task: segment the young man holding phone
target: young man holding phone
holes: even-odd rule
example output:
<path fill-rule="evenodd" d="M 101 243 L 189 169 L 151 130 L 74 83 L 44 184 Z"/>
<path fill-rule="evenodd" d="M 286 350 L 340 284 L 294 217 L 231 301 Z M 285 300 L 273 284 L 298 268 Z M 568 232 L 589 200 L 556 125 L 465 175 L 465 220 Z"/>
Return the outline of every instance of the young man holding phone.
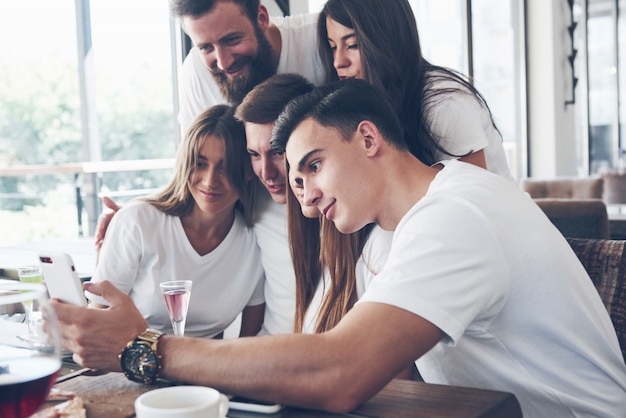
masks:
<path fill-rule="evenodd" d="M 532 201 L 511 182 L 461 161 L 449 161 L 442 168 L 425 166 L 406 149 L 397 117 L 383 95 L 365 81 L 349 80 L 321 88 L 292 101 L 277 123 L 273 145 L 286 151 L 291 186 L 300 189 L 304 205 L 318 210 L 346 234 L 373 222 L 396 233 L 386 266 L 373 280 L 357 305 L 331 330 L 321 334 L 268 336 L 219 341 L 163 336 L 152 344 L 156 366 L 149 372 L 173 380 L 211 386 L 226 392 L 284 404 L 334 411 L 349 411 L 373 396 L 408 363 L 415 360 L 426 382 L 478 387 L 509 391 L 517 396 L 525 416 L 619 416 L 626 408 L 626 370 L 612 323 L 590 279 L 564 238 Z M 111 310 L 97 311 L 55 302 L 66 345 L 86 367 L 121 370 L 117 356 L 128 342 L 144 332 L 146 324 L 124 294 L 105 282 L 87 287 L 111 301 Z"/>

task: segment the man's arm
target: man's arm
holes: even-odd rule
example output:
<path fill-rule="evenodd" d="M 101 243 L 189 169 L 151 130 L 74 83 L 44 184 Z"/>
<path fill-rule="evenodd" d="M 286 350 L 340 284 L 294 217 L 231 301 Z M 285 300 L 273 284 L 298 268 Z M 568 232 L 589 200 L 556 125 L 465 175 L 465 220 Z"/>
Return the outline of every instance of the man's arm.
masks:
<path fill-rule="evenodd" d="M 173 380 L 214 387 L 226 392 L 284 404 L 334 411 L 349 411 L 372 397 L 405 367 L 433 347 L 442 338 L 442 332 L 428 321 L 407 311 L 385 304 L 369 302 L 356 305 L 333 330 L 322 334 L 291 334 L 223 340 L 211 340 L 165 336 L 160 340 L 158 353 L 161 357 L 161 376 Z M 121 352 L 125 345 L 143 331 L 148 325 L 129 298 L 108 282 L 86 285 L 87 290 L 105 297 L 112 305 L 104 310 L 81 308 L 54 301 L 60 322 L 66 347 L 75 353 L 75 360 L 87 367 L 109 370 L 120 370 L 117 354 Z"/>
<path fill-rule="evenodd" d="M 356 305 L 333 330 L 322 334 L 293 334 L 220 340 L 165 336 L 160 339 L 158 353 L 161 357 L 161 376 L 172 380 L 214 387 L 222 391 L 278 403 L 339 412 L 350 411 L 373 396 L 410 363 L 432 348 L 442 338 L 442 332 L 429 322 L 407 311 L 385 304 L 369 302 Z M 146 328 L 146 323 L 127 296 L 106 282 L 89 285 L 89 291 L 105 296 L 111 304 L 110 309 L 100 310 L 75 307 L 54 301 L 61 324 L 66 347 L 76 353 L 75 359 L 87 367 L 120 371 L 117 355 L 126 344 Z"/>
<path fill-rule="evenodd" d="M 424 354 L 442 338 L 442 332 L 429 322 L 407 311 L 379 303 L 363 303 L 354 307 L 335 329 L 325 333 L 308 335 L 296 334 L 236 339 L 208 343 L 197 339 L 163 337 L 159 352 L 163 357 L 162 375 L 169 378 L 218 388 L 222 391 L 283 404 L 340 412 L 351 410 L 376 394 L 408 364 Z"/>

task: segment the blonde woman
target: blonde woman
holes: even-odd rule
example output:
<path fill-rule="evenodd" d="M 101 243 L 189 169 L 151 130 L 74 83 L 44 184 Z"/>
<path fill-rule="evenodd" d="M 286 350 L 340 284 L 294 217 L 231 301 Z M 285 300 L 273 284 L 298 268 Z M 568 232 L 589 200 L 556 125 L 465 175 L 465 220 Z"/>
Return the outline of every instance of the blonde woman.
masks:
<path fill-rule="evenodd" d="M 179 148 L 173 178 L 163 191 L 152 197 L 139 199 L 121 209 L 111 222 L 103 245 L 99 263 L 92 282 L 108 280 L 130 296 L 151 327 L 164 332 L 173 333 L 159 285 L 163 281 L 188 279 L 193 281 L 193 285 L 186 324 L 185 335 L 197 337 L 217 337 L 242 312 L 241 336 L 254 335 L 260 330 L 263 321 L 264 303 L 263 291 L 264 277 L 259 251 L 251 226 L 255 187 L 257 182 L 250 165 L 243 126 L 234 118 L 232 107 L 217 104 L 198 116 Z M 107 306 L 107 302 L 88 293 L 95 307 Z"/>

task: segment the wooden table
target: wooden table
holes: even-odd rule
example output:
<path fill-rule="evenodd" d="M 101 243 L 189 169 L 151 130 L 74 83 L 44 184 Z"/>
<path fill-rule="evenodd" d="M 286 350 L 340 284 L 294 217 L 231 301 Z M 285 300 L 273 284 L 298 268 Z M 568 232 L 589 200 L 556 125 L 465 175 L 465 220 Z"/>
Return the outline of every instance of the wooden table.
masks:
<path fill-rule="evenodd" d="M 376 396 L 351 413 L 347 414 L 335 414 L 289 407 L 275 414 L 259 414 L 229 410 L 228 416 L 232 418 L 289 418 L 320 417 L 324 418 L 341 417 L 358 417 L 362 418 L 385 417 L 401 418 L 406 417 L 444 417 L 448 418 L 463 417 L 502 417 L 511 418 L 522 417 L 519 403 L 513 394 L 503 392 L 429 384 L 422 382 L 394 380 Z M 83 398 L 88 418 L 125 418 L 134 416 L 134 400 L 141 394 L 154 388 L 129 381 L 120 373 L 95 374 L 87 369 L 61 377 L 56 385 L 57 388 L 74 391 Z M 160 382 L 157 386 L 168 386 L 167 382 Z"/>

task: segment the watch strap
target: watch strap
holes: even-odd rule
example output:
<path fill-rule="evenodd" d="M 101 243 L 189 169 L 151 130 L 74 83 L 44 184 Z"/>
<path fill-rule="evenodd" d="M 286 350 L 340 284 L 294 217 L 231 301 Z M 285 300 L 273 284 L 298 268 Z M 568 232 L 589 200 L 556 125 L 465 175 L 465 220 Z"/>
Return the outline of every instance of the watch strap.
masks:
<path fill-rule="evenodd" d="M 160 361 L 161 357 L 157 351 L 159 339 L 165 334 L 161 332 L 150 328 L 148 328 L 134 339 L 127 343 L 126 347 L 124 349 L 118 356 L 120 358 L 122 369 L 127 378 L 133 381 L 146 384 L 154 384 L 159 377 L 159 370 L 161 367 Z M 144 346 L 144 347 L 148 346 L 149 350 L 153 352 L 156 365 L 155 374 L 139 376 L 129 370 L 125 369 L 124 359 L 125 355 L 130 355 L 138 345 Z"/>

